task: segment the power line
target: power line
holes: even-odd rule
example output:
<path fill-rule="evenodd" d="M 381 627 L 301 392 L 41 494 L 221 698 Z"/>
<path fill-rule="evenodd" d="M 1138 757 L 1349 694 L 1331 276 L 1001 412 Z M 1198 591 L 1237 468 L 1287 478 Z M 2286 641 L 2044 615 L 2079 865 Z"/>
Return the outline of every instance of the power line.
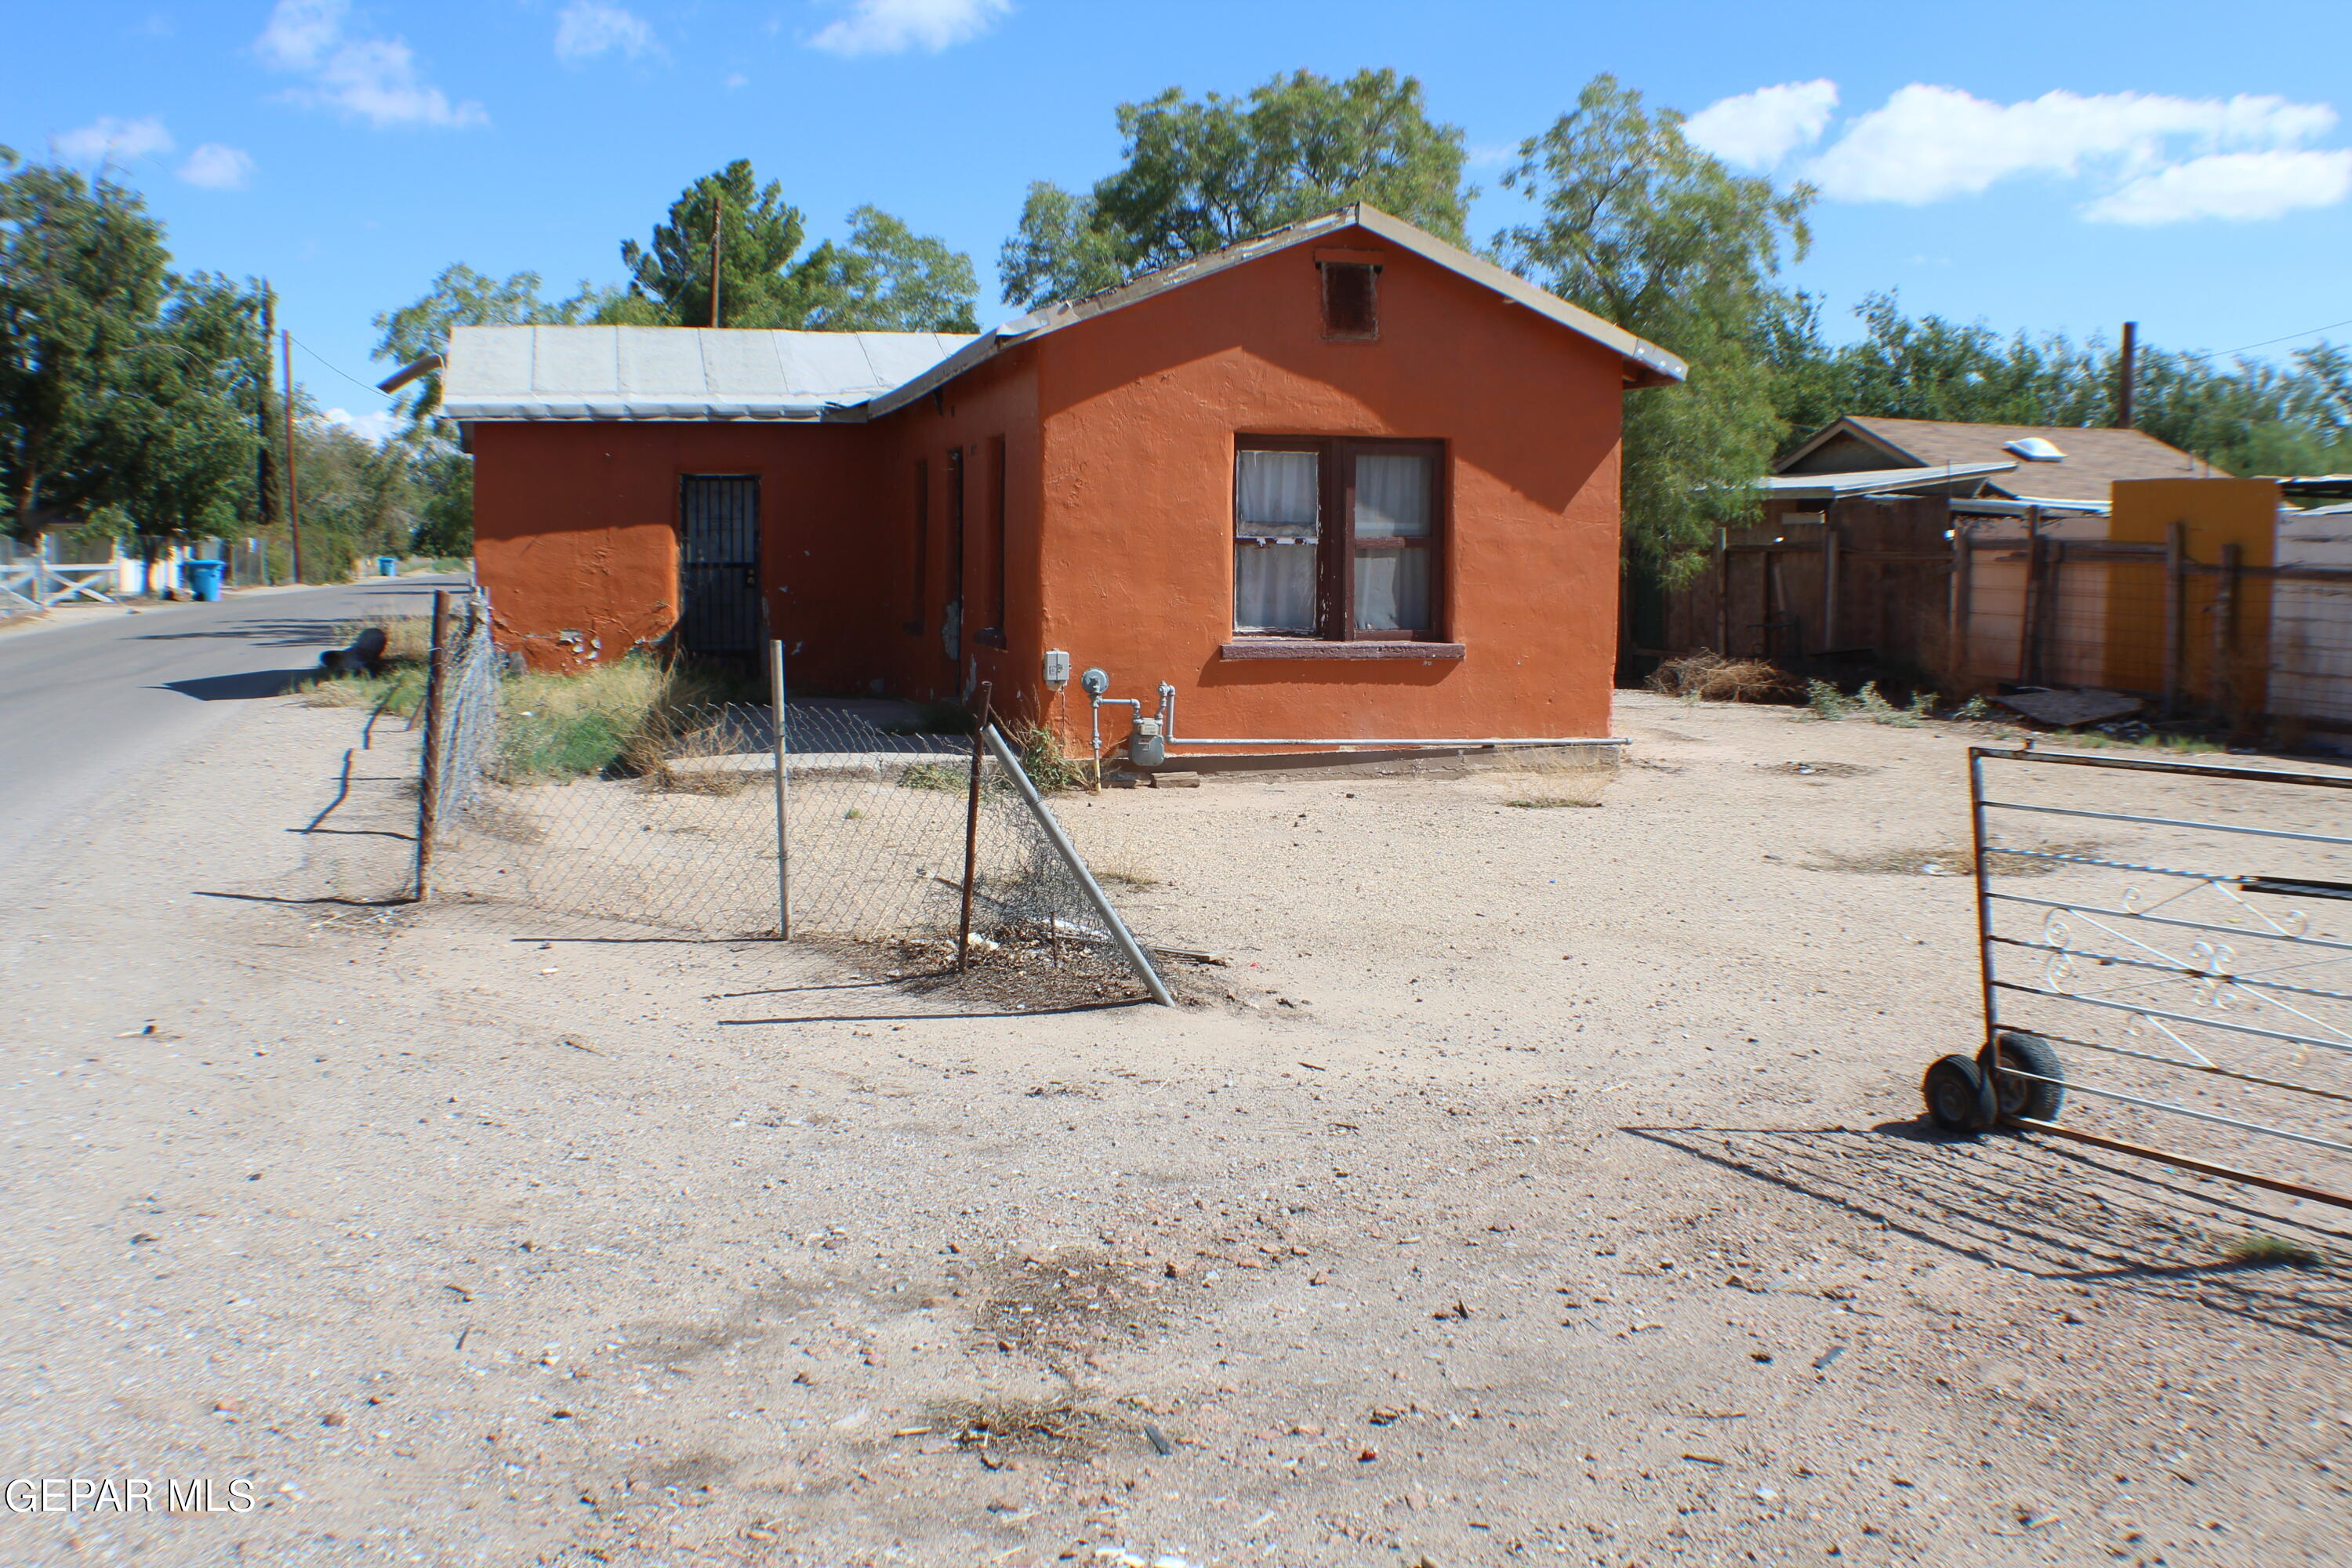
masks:
<path fill-rule="evenodd" d="M 305 353 L 335 374 L 372 393 L 377 393 L 380 389 L 374 384 L 352 376 L 299 339 L 291 339 L 294 342 L 304 348 Z"/>
<path fill-rule="evenodd" d="M 2352 318 L 2344 321 L 2280 337 L 2223 352 L 2224 355 L 2233 355 L 2258 348 L 2266 347 L 2347 326 L 2352 326 Z"/>

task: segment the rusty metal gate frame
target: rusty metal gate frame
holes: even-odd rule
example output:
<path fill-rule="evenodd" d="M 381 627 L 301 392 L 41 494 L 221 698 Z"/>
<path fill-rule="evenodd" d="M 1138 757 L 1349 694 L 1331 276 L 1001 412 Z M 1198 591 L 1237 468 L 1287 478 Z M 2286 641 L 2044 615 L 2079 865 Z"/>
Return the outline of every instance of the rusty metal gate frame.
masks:
<path fill-rule="evenodd" d="M 2344 1090 L 2240 1071 L 2213 1058 L 2179 1031 L 2186 1026 L 2352 1056 L 2352 1026 L 2319 1017 L 2296 1002 L 2352 1003 L 2352 994 L 2268 979 L 2293 964 L 2240 967 L 2222 937 L 2294 952 L 2304 967 L 2352 961 L 2352 942 L 2315 937 L 2301 909 L 2284 907 L 2276 917 L 2242 897 L 2248 892 L 2306 900 L 2352 900 L 2352 885 L 2116 861 L 1996 842 L 1987 814 L 2007 812 L 2122 822 L 2352 848 L 2352 837 L 1988 798 L 1985 764 L 2010 762 L 2352 791 L 2352 777 L 2034 750 L 2021 748 L 1971 747 L 1969 755 L 1984 1040 L 1976 1060 L 1984 1086 L 1982 1123 L 2023 1128 L 2315 1201 L 2352 1208 L 2350 1195 L 2029 1117 L 2007 1107 L 2037 1083 L 2063 1085 L 2063 1090 L 2351 1155 L 2352 1143 L 2137 1094 L 2065 1071 L 2047 1076 L 2002 1060 L 2002 1036 L 2024 1031 L 2049 1047 L 2134 1058 L 2186 1073 L 2212 1074 L 2275 1090 L 2352 1103 Z M 1991 885 L 1991 856 L 2084 865 L 2190 884 L 2168 897 L 2143 898 L 2135 884 L 2109 907 L 1997 890 Z M 2064 987 L 2076 956 L 2193 983 L 2193 1004 L 2210 1015 L 2239 1002 L 2278 1010 L 2289 1026 L 2275 1028 L 2073 993 Z M 2060 1035 L 2001 1016 L 2003 995 L 2035 995 L 2130 1014 L 2179 1050 L 2168 1055 Z M 2247 923 L 2225 925 L 2158 912 L 2194 890 L 2217 892 L 2252 918 Z M 2039 941 L 1996 932 L 1996 904 L 2045 910 Z M 2042 955 L 2047 964 L 2040 984 L 2002 977 L 1996 950 L 2021 950 Z M 2076 947 L 2065 921 L 2085 924 L 2127 952 L 2092 952 Z M 2195 936 L 2185 960 L 2166 948 Z"/>

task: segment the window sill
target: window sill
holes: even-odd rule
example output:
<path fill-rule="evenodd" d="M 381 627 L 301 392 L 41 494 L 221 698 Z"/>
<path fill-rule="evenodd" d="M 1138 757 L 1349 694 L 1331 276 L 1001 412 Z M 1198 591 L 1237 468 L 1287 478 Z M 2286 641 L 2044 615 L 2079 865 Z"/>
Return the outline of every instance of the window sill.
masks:
<path fill-rule="evenodd" d="M 1220 660 L 1307 659 L 1319 660 L 1459 660 L 1465 658 L 1465 647 L 1460 643 L 1395 640 L 1330 641 L 1304 638 L 1264 637 L 1234 641 L 1221 645 Z"/>

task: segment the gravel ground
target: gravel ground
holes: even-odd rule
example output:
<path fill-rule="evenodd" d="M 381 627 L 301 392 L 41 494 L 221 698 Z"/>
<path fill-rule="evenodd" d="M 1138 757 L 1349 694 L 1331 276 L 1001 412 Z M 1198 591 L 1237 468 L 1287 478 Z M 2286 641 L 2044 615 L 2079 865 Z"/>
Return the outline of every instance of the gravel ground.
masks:
<path fill-rule="evenodd" d="M 1523 809 L 1527 781 L 1502 773 L 1236 782 L 1068 801 L 1073 833 L 1122 866 L 1134 924 L 1231 963 L 1186 973 L 1192 1006 L 1033 1006 L 894 984 L 826 953 L 752 942 L 551 940 L 513 912 L 259 900 L 383 893 L 404 851 L 406 737 L 356 753 L 350 798 L 313 834 L 361 716 L 266 700 L 169 777 L 91 805 L 85 832 L 10 868 L 0 895 L 13 1255 L 0 1306 L 10 1477 L 212 1479 L 217 1511 L 0 1515 L 0 1560 L 26 1563 L 1749 1563 L 2291 1564 L 2346 1561 L 2352 1243 L 2341 1213 L 2023 1137 L 1939 1142 L 1916 1121 L 1920 1069 L 1970 1040 L 1977 1002 L 1969 881 L 1904 868 L 1965 841 L 1964 735 L 1622 696 L 1633 761 L 1591 809 Z M 2302 1238 L 2326 1260 L 2305 1269 L 2238 1267 L 2229 1248 L 2253 1229 Z"/>

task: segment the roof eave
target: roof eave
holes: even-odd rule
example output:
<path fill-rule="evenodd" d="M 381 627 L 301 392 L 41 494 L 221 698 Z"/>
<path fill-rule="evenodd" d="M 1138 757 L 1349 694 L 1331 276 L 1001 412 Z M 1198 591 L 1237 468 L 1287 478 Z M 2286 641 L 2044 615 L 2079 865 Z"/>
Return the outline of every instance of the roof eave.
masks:
<path fill-rule="evenodd" d="M 1356 226 L 1458 274 L 1617 353 L 1626 368 L 1623 384 L 1630 389 L 1676 384 L 1686 379 L 1689 366 L 1680 357 L 1567 301 L 1476 256 L 1368 205 L 1354 204 L 1191 259 L 1075 301 L 1056 302 L 1000 327 L 906 384 L 864 403 L 864 417 L 877 417 L 905 406 L 1010 347 L 1155 297 L 1201 278 Z"/>

